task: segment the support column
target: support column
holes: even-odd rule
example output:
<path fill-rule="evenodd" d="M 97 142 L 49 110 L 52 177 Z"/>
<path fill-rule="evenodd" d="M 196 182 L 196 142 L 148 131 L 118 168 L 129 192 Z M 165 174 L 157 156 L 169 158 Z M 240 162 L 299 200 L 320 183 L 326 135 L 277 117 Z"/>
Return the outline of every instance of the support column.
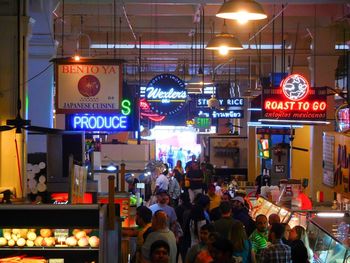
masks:
<path fill-rule="evenodd" d="M 335 84 L 335 70 L 337 66 L 338 58 L 335 54 L 335 35 L 331 28 L 317 28 L 313 35 L 312 48 L 312 55 L 308 58 L 311 78 L 311 85 L 315 87 L 328 86 L 334 88 Z M 324 131 L 334 131 L 334 96 L 327 96 L 327 119 L 332 123 L 328 125 L 312 126 L 311 129 L 310 176 L 310 189 L 313 200 L 316 200 L 316 191 L 324 191 L 325 200 L 331 201 L 333 197 L 333 189 L 322 184 L 323 176 L 323 172 L 322 163 L 323 159 L 322 154 L 323 150 L 322 137 Z"/>
<path fill-rule="evenodd" d="M 53 94 L 54 86 L 53 82 L 54 70 L 54 66 L 50 61 L 55 55 L 57 46 L 55 42 L 51 15 L 58 0 L 51 0 L 49 1 L 31 1 L 30 12 L 30 16 L 35 20 L 32 32 L 32 35 L 29 41 L 29 57 L 28 74 L 29 78 L 35 76 L 41 72 L 43 72 L 28 83 L 28 117 L 31 121 L 33 125 L 45 127 L 53 127 Z M 28 135 L 28 145 L 27 149 L 28 153 L 41 152 L 46 152 L 46 135 Z"/>
<path fill-rule="evenodd" d="M 17 1 L 8 0 L 3 2 L 2 6 L 3 8 L 0 18 L 0 32 L 2 32 L 2 39 L 0 42 L 0 49 L 2 56 L 0 63 L 0 125 L 6 125 L 6 120 L 15 118 L 17 114 L 17 98 L 20 97 L 22 104 L 21 115 L 25 118 L 25 85 L 21 85 L 18 92 L 18 78 L 20 83 L 24 83 L 26 67 L 26 44 L 25 37 L 28 33 L 29 18 L 25 16 L 22 12 L 26 13 L 25 8 L 28 1 L 20 1 L 21 7 L 21 15 L 20 19 L 21 27 L 21 32 L 18 33 L 17 22 L 17 16 L 18 10 L 17 5 Z M 0 132 L 0 187 L 8 187 L 15 188 L 17 197 L 21 197 L 25 195 L 25 190 L 23 177 L 25 169 L 25 165 L 26 139 L 23 133 L 17 135 L 15 129 L 12 130 Z M 18 54 L 18 43 L 20 46 L 20 54 Z M 18 64 L 18 56 L 20 56 L 19 65 Z"/>

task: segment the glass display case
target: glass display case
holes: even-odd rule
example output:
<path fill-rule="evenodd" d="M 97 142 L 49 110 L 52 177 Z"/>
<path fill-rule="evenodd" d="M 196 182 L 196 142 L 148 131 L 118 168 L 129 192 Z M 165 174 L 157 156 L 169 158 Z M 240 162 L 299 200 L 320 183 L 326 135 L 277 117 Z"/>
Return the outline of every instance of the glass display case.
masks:
<path fill-rule="evenodd" d="M 261 197 L 251 201 L 253 206 L 252 211 L 252 217 L 254 218 L 260 214 L 265 214 L 268 218 L 270 214 L 275 213 L 279 215 L 281 219 L 281 222 L 288 223 L 292 229 L 296 225 L 302 225 L 306 230 L 308 235 L 310 247 L 313 252 L 313 262 L 316 263 L 344 263 L 350 263 L 350 250 L 349 246 L 350 242 L 349 238 L 350 234 L 350 217 L 346 216 L 339 218 L 329 217 L 331 218 L 325 218 L 317 216 L 317 211 L 296 211 L 281 207 Z M 332 211 L 336 213 L 340 211 Z"/>
<path fill-rule="evenodd" d="M 107 237 L 107 206 L 91 205 L 25 205 L 0 205 L 0 214 L 5 216 L 0 216 L 0 258 L 3 259 L 15 255 L 22 259 L 23 256 L 34 257 L 40 257 L 44 263 L 49 259 L 58 258 L 67 262 L 106 262 L 108 250 L 108 244 L 104 241 Z"/>
<path fill-rule="evenodd" d="M 339 263 L 346 262 L 346 263 L 350 262 L 349 234 L 349 217 L 339 218 L 322 218 L 315 216 L 310 220 L 308 222 L 307 231 L 309 239 L 310 248 L 314 251 L 314 262 L 330 262 Z"/>
<path fill-rule="evenodd" d="M 252 218 L 255 218 L 257 215 L 262 214 L 266 215 L 268 217 L 272 214 L 277 214 L 280 216 L 281 222 L 285 223 L 289 222 L 290 218 L 293 214 L 287 209 L 279 206 L 261 197 L 257 198 L 259 199 L 251 200 L 253 208 L 252 209 Z"/>

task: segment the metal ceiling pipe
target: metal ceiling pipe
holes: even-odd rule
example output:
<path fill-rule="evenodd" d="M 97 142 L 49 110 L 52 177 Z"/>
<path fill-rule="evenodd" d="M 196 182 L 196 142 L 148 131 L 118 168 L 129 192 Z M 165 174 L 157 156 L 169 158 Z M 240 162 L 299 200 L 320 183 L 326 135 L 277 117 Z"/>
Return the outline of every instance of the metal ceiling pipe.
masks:
<path fill-rule="evenodd" d="M 132 26 L 130 21 L 127 15 L 126 9 L 125 7 L 124 0 L 122 4 L 123 13 L 125 17 L 129 28 L 132 34 L 135 41 L 137 41 L 137 38 Z"/>

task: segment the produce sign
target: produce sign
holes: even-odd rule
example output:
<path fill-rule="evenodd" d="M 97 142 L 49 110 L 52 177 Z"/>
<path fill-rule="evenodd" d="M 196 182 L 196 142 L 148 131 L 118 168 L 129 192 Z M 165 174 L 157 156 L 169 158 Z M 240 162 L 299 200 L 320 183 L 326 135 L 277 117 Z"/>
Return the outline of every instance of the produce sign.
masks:
<path fill-rule="evenodd" d="M 285 78 L 281 83 L 279 88 L 274 88 L 264 89 L 263 96 L 263 102 L 262 121 L 274 120 L 278 120 L 286 122 L 290 120 L 305 121 L 326 121 L 326 115 L 327 104 L 326 97 L 326 88 L 311 88 L 307 80 L 302 76 L 298 74 L 292 74 Z"/>
<path fill-rule="evenodd" d="M 155 77 L 148 83 L 146 88 L 140 91 L 140 97 L 145 99 L 153 113 L 165 116 L 168 115 L 172 115 L 180 111 L 185 104 L 187 99 L 187 92 L 185 88 L 185 83 L 181 79 L 174 75 L 170 74 L 162 74 Z"/>
<path fill-rule="evenodd" d="M 97 114 L 82 114 L 66 115 L 66 129 L 76 131 L 114 131 L 112 132 L 121 131 L 127 131 L 132 129 L 131 124 L 132 123 L 131 116 L 131 102 L 128 100 L 123 100 L 121 104 L 121 114 L 105 114 L 101 115 Z"/>
<path fill-rule="evenodd" d="M 116 112 L 120 107 L 121 89 L 121 66 L 114 61 L 104 60 L 96 61 L 98 60 L 90 61 L 92 60 L 82 63 L 78 63 L 70 61 L 57 62 L 55 68 L 55 79 L 57 84 L 56 101 L 56 113 L 94 113 L 98 112 L 109 113 Z"/>
<path fill-rule="evenodd" d="M 225 99 L 221 98 L 217 98 L 218 102 L 219 100 L 219 105 L 225 107 L 243 107 L 244 105 L 244 99 L 242 98 L 227 98 Z M 211 98 L 205 97 L 199 97 L 201 98 L 196 98 L 196 103 L 197 107 L 208 107 L 208 100 Z"/>

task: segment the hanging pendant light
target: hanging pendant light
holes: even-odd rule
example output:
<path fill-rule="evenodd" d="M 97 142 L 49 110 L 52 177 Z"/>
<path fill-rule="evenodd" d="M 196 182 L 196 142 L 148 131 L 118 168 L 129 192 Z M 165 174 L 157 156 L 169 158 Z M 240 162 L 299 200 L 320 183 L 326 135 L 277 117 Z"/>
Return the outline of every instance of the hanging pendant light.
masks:
<path fill-rule="evenodd" d="M 199 45 L 200 43 L 199 64 L 198 73 L 192 77 L 192 78 L 187 84 L 186 88 L 189 94 L 190 93 L 202 93 L 203 87 L 209 85 L 213 84 L 211 77 L 204 75 L 204 6 L 201 6 L 200 25 L 200 33 L 199 31 L 200 38 Z M 197 32 L 197 27 L 195 30 L 195 35 Z M 195 62 L 196 60 L 196 52 L 195 54 Z"/>
<path fill-rule="evenodd" d="M 240 23 L 243 24 L 251 20 L 261 20 L 267 18 L 267 16 L 262 7 L 259 3 L 253 0 L 231 0 L 226 2 L 220 7 L 219 12 L 215 15 L 218 17 L 226 19 L 236 20 Z"/>
<path fill-rule="evenodd" d="M 239 39 L 228 33 L 226 24 L 224 21 L 224 25 L 221 33 L 216 35 L 216 36 L 209 41 L 206 47 L 206 49 L 211 50 L 218 50 L 221 55 L 225 55 L 231 50 L 240 50 L 244 49 Z"/>

